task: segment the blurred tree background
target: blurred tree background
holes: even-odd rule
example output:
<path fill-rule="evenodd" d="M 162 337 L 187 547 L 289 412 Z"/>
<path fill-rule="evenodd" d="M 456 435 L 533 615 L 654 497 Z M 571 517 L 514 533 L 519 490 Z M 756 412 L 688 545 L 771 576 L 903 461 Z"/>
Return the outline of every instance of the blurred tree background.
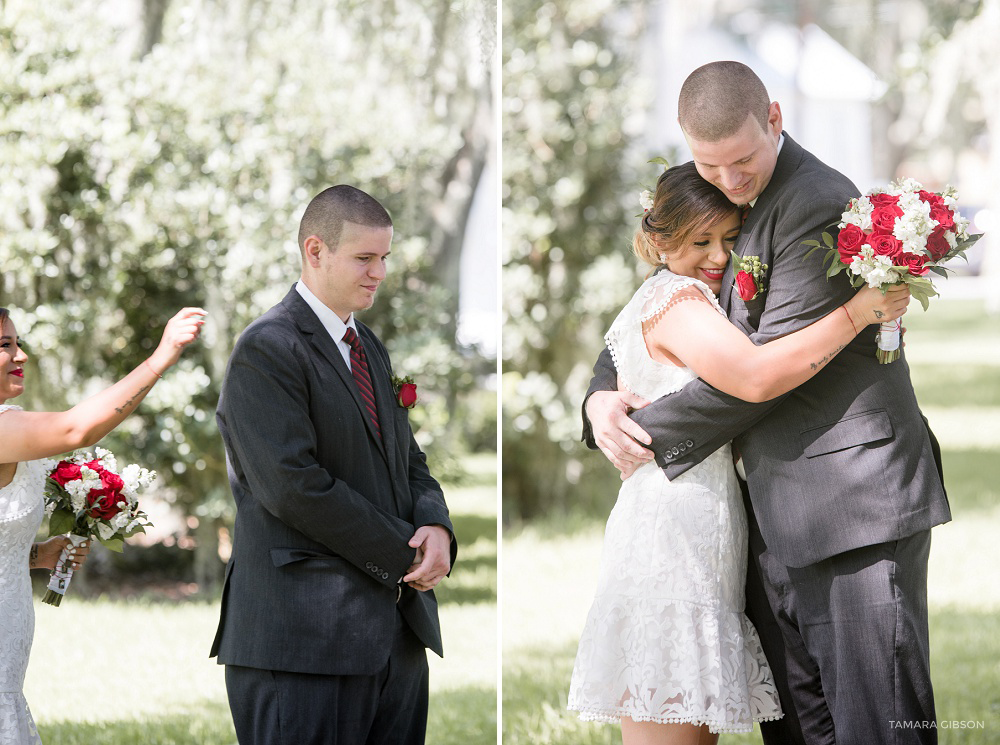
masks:
<path fill-rule="evenodd" d="M 129 420 L 104 442 L 126 462 L 139 462 L 160 472 L 159 488 L 183 519 L 168 542 L 195 549 L 179 557 L 181 573 L 208 590 L 222 578 L 218 541 L 226 542 L 233 509 L 213 413 L 228 356 L 241 329 L 282 297 L 298 276 L 297 220 L 313 195 L 330 184 L 348 182 L 376 196 L 393 213 L 396 235 L 389 275 L 372 309 L 361 316 L 388 344 L 397 373 L 417 379 L 423 398 L 411 419 L 438 475 L 455 477 L 463 452 L 496 449 L 495 353 L 487 347 L 458 342 L 459 272 L 474 195 L 494 150 L 492 64 L 497 10 L 490 0 L 377 0 L 370 2 L 307 0 L 56 0 L 41 4 L 20 0 L 0 0 L 0 305 L 9 306 L 34 358 L 24 408 L 64 409 L 129 371 L 154 349 L 165 322 L 183 305 L 200 305 L 210 312 L 202 342 L 190 349 Z"/>
<path fill-rule="evenodd" d="M 503 172 L 502 218 L 503 336 L 502 365 L 503 501 L 505 525 L 577 511 L 606 515 L 621 483 L 609 463 L 580 444 L 580 408 L 606 329 L 645 273 L 629 253 L 640 191 L 654 183 L 659 169 L 646 162 L 657 155 L 678 163 L 678 153 L 652 144 L 665 128 L 676 128 L 676 92 L 669 101 L 656 101 L 669 74 L 684 76 L 694 67 L 690 59 L 676 59 L 682 70 L 666 70 L 648 48 L 663 42 L 654 32 L 663 28 L 676 39 L 701 28 L 711 40 L 724 36 L 729 49 L 748 48 L 764 28 L 777 23 L 792 29 L 800 44 L 808 28 L 816 25 L 872 70 L 885 85 L 884 93 L 871 103 L 871 171 L 882 181 L 909 174 L 937 187 L 950 182 L 982 209 L 980 229 L 1000 225 L 1000 67 L 1000 0 L 711 0 L 705 1 L 507 0 L 503 4 L 502 90 Z M 980 279 L 1000 274 L 1000 243 L 988 235 L 981 243 Z M 1000 310 L 1000 284 L 994 281 L 981 290 L 993 310 Z M 667 114 L 652 120 L 656 104 Z M 789 77 L 797 79 L 793 61 Z"/>

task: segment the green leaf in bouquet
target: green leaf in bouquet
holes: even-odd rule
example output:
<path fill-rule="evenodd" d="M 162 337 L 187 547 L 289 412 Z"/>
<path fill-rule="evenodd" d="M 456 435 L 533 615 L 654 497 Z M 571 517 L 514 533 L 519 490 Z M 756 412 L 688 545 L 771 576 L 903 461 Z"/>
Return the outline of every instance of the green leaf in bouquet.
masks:
<path fill-rule="evenodd" d="M 949 271 L 946 267 L 936 266 L 927 267 L 929 271 L 934 273 L 945 278 L 948 278 Z"/>
<path fill-rule="evenodd" d="M 930 298 L 938 295 L 930 280 L 923 277 L 911 277 L 906 280 L 910 290 L 911 296 L 919 301 L 924 311 L 928 310 Z"/>
<path fill-rule="evenodd" d="M 141 524 L 138 524 L 124 534 L 125 538 L 131 537 L 136 534 L 141 533 L 145 534 L 145 526 Z"/>
<path fill-rule="evenodd" d="M 99 534 L 97 536 L 99 541 L 110 550 L 119 553 L 123 553 L 124 549 L 124 540 L 122 536 L 117 534 L 108 539 L 102 539 Z"/>
<path fill-rule="evenodd" d="M 657 157 L 648 161 L 648 163 L 655 164 L 663 165 L 665 169 L 669 168 L 669 162 L 665 158 L 661 157 Z"/>
<path fill-rule="evenodd" d="M 846 268 L 844 264 L 838 261 L 834 261 L 831 265 L 827 270 L 826 275 L 827 279 L 834 277 Z"/>
<path fill-rule="evenodd" d="M 49 524 L 49 532 L 50 536 L 60 535 L 72 532 L 76 524 L 76 519 L 73 513 L 69 510 L 62 508 L 56 508 L 50 517 Z"/>
<path fill-rule="evenodd" d="M 834 240 L 832 236 L 829 232 L 824 231 L 821 236 L 823 241 L 827 247 L 832 248 L 834 247 Z"/>

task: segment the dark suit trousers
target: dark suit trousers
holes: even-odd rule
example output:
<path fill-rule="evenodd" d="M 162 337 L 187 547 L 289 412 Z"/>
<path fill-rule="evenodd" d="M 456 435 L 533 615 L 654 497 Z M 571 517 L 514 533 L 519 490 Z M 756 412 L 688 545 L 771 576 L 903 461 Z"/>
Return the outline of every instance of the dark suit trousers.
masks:
<path fill-rule="evenodd" d="M 803 568 L 786 567 L 767 551 L 747 497 L 746 485 L 742 484 L 748 516 L 750 556 L 747 583 L 747 615 L 755 625 L 775 677 L 785 718 L 760 724 L 766 745 L 873 745 L 905 743 L 936 743 L 935 714 L 930 676 L 926 588 L 930 530 L 903 539 L 852 550 Z"/>
<path fill-rule="evenodd" d="M 428 702 L 428 668 L 425 648 L 397 611 L 397 631 L 388 663 L 378 674 L 369 676 L 331 676 L 256 669 L 231 665 L 226 665 L 226 685 L 239 745 L 423 745 L 425 737 Z"/>

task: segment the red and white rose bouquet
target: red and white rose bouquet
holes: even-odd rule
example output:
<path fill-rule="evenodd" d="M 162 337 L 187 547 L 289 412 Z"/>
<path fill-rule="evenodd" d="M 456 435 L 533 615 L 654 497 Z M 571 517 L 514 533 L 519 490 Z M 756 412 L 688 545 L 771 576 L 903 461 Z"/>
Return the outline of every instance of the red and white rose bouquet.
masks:
<path fill-rule="evenodd" d="M 72 547 L 94 537 L 111 550 L 123 552 L 125 538 L 144 531 L 150 524 L 145 513 L 139 509 L 137 494 L 155 481 L 156 473 L 131 463 L 120 470 L 114 454 L 102 448 L 96 448 L 96 457 L 88 453 L 77 453 L 62 461 L 49 460 L 46 464 L 47 477 L 45 483 L 46 511 L 50 514 L 49 531 L 51 536 L 69 534 Z M 68 546 L 62 553 L 52 574 L 43 602 L 58 606 L 70 583 L 72 572 Z"/>
<path fill-rule="evenodd" d="M 927 310 L 930 297 L 937 295 L 930 278 L 929 273 L 947 277 L 945 262 L 959 256 L 965 259 L 965 253 L 981 236 L 968 233 L 969 221 L 958 213 L 955 189 L 949 187 L 939 193 L 925 191 L 919 182 L 908 178 L 892 182 L 886 189 L 876 189 L 861 197 L 852 199 L 837 226 L 840 230 L 836 243 L 828 231 L 822 234 L 822 243 L 814 240 L 803 242 L 814 247 L 807 255 L 819 248 L 827 249 L 827 278 L 832 277 L 846 269 L 855 288 L 865 284 L 886 291 L 889 286 L 906 282 L 912 295 Z M 899 320 L 881 324 L 878 339 L 877 359 L 883 363 L 892 362 L 900 357 L 900 324 Z"/>

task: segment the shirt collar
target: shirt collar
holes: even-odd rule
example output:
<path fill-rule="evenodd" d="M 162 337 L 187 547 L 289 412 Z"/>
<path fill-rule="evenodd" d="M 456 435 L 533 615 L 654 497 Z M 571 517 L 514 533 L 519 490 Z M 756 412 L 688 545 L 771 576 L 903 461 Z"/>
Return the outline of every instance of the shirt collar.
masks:
<path fill-rule="evenodd" d="M 780 154 L 785 138 L 783 131 L 780 135 L 778 144 L 776 156 Z M 755 206 L 756 202 L 759 197 L 759 195 L 748 203 L 752 209 Z"/>
<path fill-rule="evenodd" d="M 314 312 L 331 337 L 336 342 L 341 342 L 347 328 L 352 328 L 357 334 L 357 329 L 353 313 L 349 317 L 346 323 L 340 319 L 338 315 L 314 295 L 301 279 L 294 285 L 297 291 Z"/>

